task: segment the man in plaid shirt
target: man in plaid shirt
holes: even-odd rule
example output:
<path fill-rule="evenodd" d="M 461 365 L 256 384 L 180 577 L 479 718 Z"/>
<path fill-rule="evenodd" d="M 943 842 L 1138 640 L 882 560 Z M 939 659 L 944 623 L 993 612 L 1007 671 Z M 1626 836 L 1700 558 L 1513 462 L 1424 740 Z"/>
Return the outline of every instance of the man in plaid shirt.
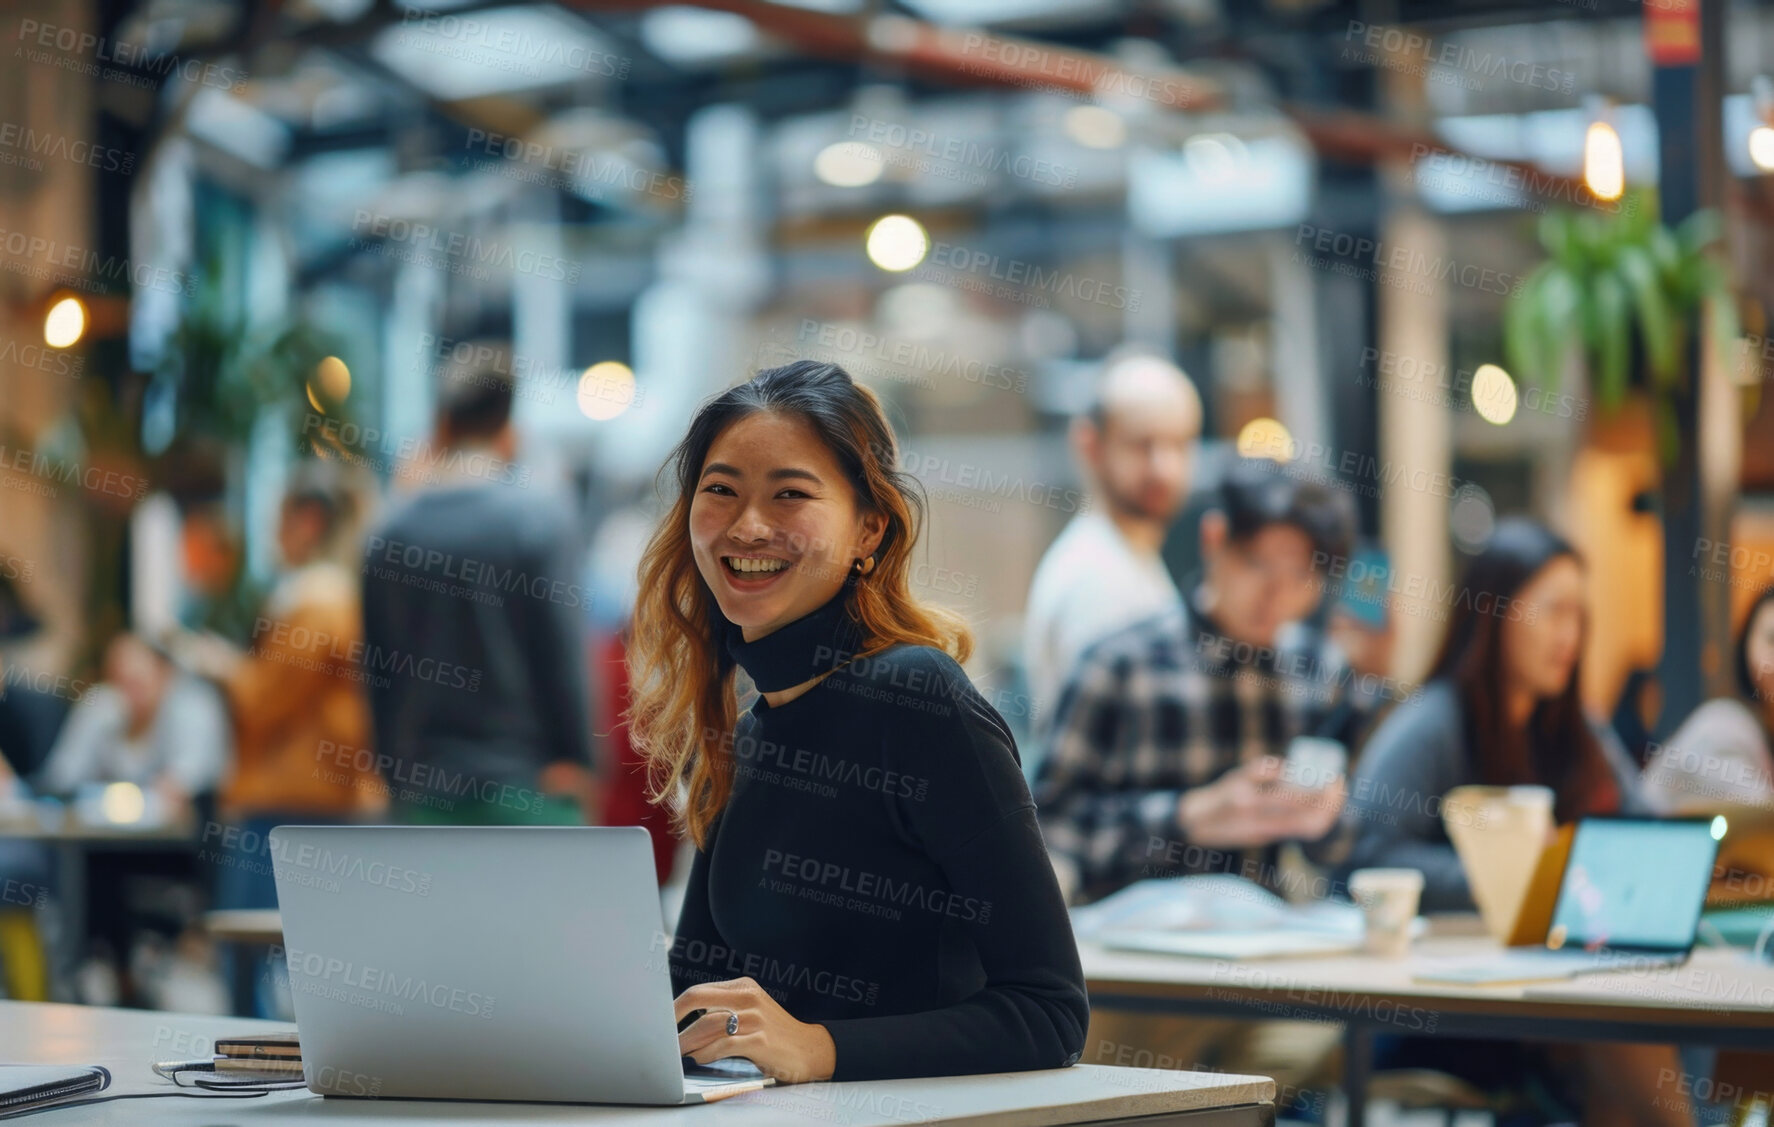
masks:
<path fill-rule="evenodd" d="M 1043 833 L 1068 900 L 1095 900 L 1141 878 L 1208 872 L 1237 873 L 1283 893 L 1303 891 L 1283 872 L 1309 873 L 1282 844 L 1299 841 L 1312 861 L 1334 863 L 1347 835 L 1333 834 L 1345 795 L 1341 778 L 1320 790 L 1284 780 L 1282 758 L 1294 736 L 1319 735 L 1350 741 L 1352 725 L 1342 686 L 1349 672 L 1337 653 L 1300 628 L 1286 629 L 1313 611 L 1322 591 L 1321 565 L 1346 553 L 1350 521 L 1329 489 L 1297 479 L 1267 459 L 1236 459 L 1225 474 L 1216 508 L 1202 520 L 1203 575 L 1178 607 L 1112 635 L 1088 649 L 1062 690 L 1035 790 Z"/>

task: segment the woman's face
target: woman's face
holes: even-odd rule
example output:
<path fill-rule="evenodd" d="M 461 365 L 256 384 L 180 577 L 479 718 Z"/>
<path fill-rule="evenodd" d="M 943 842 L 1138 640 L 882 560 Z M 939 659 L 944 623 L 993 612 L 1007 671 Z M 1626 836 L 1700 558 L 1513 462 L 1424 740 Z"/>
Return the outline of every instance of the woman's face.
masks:
<path fill-rule="evenodd" d="M 1584 591 L 1582 570 L 1574 559 L 1562 555 L 1545 565 L 1519 590 L 1513 602 L 1492 610 L 1503 616 L 1502 641 L 1506 680 L 1541 699 L 1557 696 L 1566 689 L 1580 654 L 1583 624 Z"/>
<path fill-rule="evenodd" d="M 316 504 L 295 502 L 287 499 L 282 504 L 278 529 L 278 544 L 281 557 L 288 566 L 299 567 L 309 562 L 316 553 L 325 534 L 325 520 Z"/>
<path fill-rule="evenodd" d="M 869 556 L 879 545 L 886 523 L 884 516 L 860 512 L 853 489 L 832 454 L 809 425 L 797 416 L 758 411 L 730 424 L 711 445 L 697 480 L 689 514 L 690 536 L 696 566 L 727 618 L 740 626 L 746 640 L 755 640 L 819 608 L 836 594 L 856 558 Z"/>
<path fill-rule="evenodd" d="M 1764 708 L 1774 708 L 1774 601 L 1763 605 L 1746 626 L 1746 655 L 1749 674 Z"/>

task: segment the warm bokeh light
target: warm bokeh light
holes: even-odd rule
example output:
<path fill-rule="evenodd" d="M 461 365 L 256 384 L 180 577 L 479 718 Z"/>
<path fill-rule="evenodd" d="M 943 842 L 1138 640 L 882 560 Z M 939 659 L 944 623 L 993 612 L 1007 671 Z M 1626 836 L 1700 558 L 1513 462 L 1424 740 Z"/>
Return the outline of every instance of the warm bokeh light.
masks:
<path fill-rule="evenodd" d="M 1751 161 L 1759 169 L 1765 172 L 1774 172 L 1774 127 L 1763 125 L 1755 128 L 1750 132 L 1748 139 L 1748 150 Z"/>
<path fill-rule="evenodd" d="M 1104 107 L 1086 104 L 1073 107 L 1064 116 L 1063 127 L 1067 135 L 1079 144 L 1089 148 L 1106 150 L 1118 148 L 1125 144 L 1127 133 L 1126 123 L 1120 114 Z"/>
<path fill-rule="evenodd" d="M 87 323 L 87 314 L 84 306 L 76 297 L 66 296 L 54 303 L 47 313 L 44 328 L 44 340 L 50 347 L 67 348 L 78 342 L 84 333 Z"/>
<path fill-rule="evenodd" d="M 866 252 L 871 261 L 882 269 L 895 272 L 909 270 L 922 262 L 929 250 L 929 238 L 923 226 L 909 216 L 893 214 L 882 217 L 869 227 L 866 238 Z"/>
<path fill-rule="evenodd" d="M 837 142 L 827 146 L 819 152 L 814 161 L 814 172 L 821 181 L 832 186 L 845 187 L 865 186 L 880 179 L 886 160 L 875 146 L 861 142 Z"/>
<path fill-rule="evenodd" d="M 577 389 L 577 400 L 580 411 L 589 419 L 600 421 L 615 418 L 627 410 L 635 400 L 636 384 L 634 373 L 627 365 L 617 361 L 603 361 L 589 367 L 581 375 Z"/>
<path fill-rule="evenodd" d="M 107 821 L 117 824 L 133 824 L 142 820 L 146 809 L 146 800 L 140 787 L 133 783 L 125 782 L 115 782 L 104 787 L 100 803 L 101 809 Z"/>
<path fill-rule="evenodd" d="M 1590 125 L 1585 137 L 1583 172 L 1585 184 L 1594 196 L 1602 200 L 1614 200 L 1621 197 L 1625 188 L 1623 151 L 1619 135 L 1611 125 L 1598 120 Z"/>
<path fill-rule="evenodd" d="M 1471 398 L 1476 412 L 1487 421 L 1499 426 L 1509 423 L 1515 415 L 1518 404 L 1517 390 L 1511 376 L 1497 364 L 1482 364 L 1474 373 L 1471 388 Z"/>
<path fill-rule="evenodd" d="M 1236 442 L 1237 453 L 1243 457 L 1260 457 L 1283 463 L 1293 460 L 1294 442 L 1289 431 L 1280 421 L 1270 417 L 1260 417 L 1249 422 L 1240 430 Z"/>
<path fill-rule="evenodd" d="M 351 386 L 351 376 L 347 365 L 337 356 L 327 356 L 318 362 L 306 386 L 307 396 L 316 413 L 327 413 L 329 407 L 337 407 L 348 397 Z"/>

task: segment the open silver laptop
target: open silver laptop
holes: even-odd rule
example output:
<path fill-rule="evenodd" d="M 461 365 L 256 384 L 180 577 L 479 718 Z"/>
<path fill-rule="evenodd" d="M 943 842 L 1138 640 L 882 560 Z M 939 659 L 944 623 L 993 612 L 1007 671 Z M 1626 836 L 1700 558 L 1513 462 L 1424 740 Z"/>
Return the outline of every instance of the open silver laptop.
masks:
<path fill-rule="evenodd" d="M 305 1078 L 310 1091 L 337 1096 L 677 1105 L 715 1100 L 772 1083 L 748 1062 L 735 1057 L 725 1076 L 689 1075 L 678 1049 L 664 928 L 649 835 L 639 827 L 281 827 L 269 835 Z"/>

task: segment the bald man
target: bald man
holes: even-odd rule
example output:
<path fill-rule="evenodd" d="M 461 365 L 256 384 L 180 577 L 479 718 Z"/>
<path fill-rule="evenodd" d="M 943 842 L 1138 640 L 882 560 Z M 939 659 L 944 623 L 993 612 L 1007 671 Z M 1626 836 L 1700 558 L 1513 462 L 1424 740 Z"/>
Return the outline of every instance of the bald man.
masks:
<path fill-rule="evenodd" d="M 1180 595 L 1159 554 L 1167 530 L 1187 500 L 1194 454 L 1202 423 L 1202 405 L 1192 381 L 1170 362 L 1147 354 L 1129 354 L 1104 364 L 1089 411 L 1073 420 L 1069 439 L 1091 489 L 1092 504 L 1075 516 L 1052 545 L 1035 571 L 1025 621 L 1024 650 L 1037 728 L 1046 726 L 1064 679 L 1090 644 L 1139 620 L 1155 615 L 1179 602 Z M 1025 752 L 1025 768 L 1033 775 L 1038 755 Z"/>

